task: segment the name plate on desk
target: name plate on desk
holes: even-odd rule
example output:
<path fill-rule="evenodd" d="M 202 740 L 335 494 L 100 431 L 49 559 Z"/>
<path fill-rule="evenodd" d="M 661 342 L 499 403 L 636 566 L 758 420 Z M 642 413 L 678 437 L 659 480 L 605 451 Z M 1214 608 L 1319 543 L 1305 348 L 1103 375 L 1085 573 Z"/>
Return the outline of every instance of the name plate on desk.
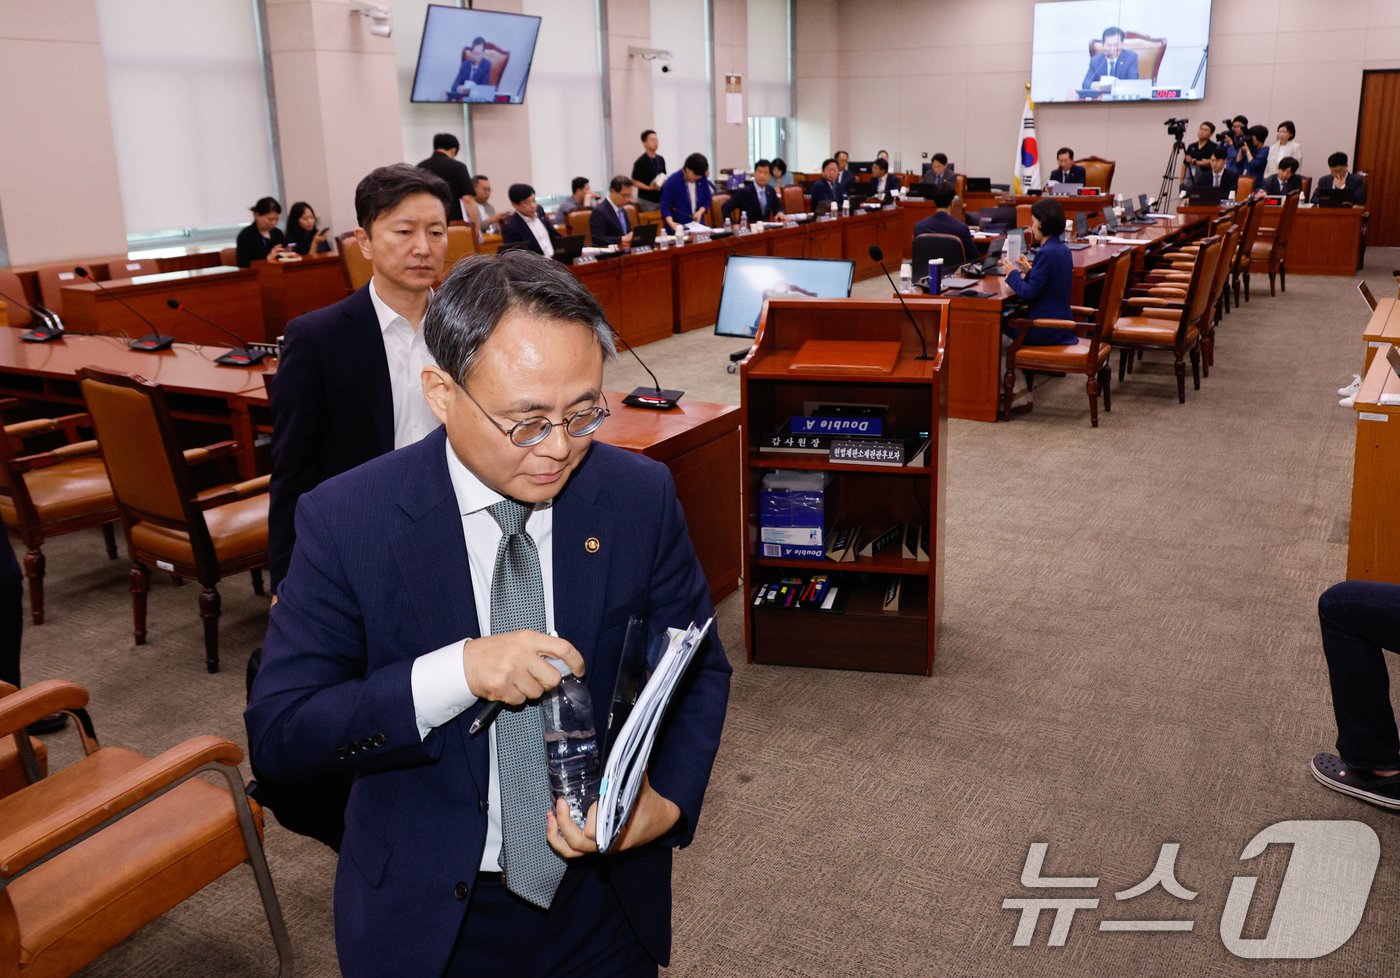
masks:
<path fill-rule="evenodd" d="M 1364 412 L 1359 412 L 1358 416 L 1359 420 L 1366 421 L 1388 422 L 1390 418 L 1389 414 Z"/>
<path fill-rule="evenodd" d="M 787 368 L 793 372 L 804 372 L 867 375 L 887 375 L 893 372 L 900 353 L 900 343 L 896 341 L 845 341 L 809 339 L 803 343 Z"/>

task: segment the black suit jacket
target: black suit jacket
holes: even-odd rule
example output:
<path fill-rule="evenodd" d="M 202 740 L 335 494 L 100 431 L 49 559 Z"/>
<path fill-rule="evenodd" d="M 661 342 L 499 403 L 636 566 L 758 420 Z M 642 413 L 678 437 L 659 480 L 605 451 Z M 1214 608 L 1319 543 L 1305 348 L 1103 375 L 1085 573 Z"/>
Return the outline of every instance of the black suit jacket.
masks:
<path fill-rule="evenodd" d="M 769 220 L 782 211 L 781 202 L 778 192 L 771 183 L 765 186 L 762 202 L 759 198 L 757 185 L 751 183 L 747 183 L 736 191 L 725 206 L 726 215 L 734 214 L 740 210 L 747 214 L 750 224 L 762 220 Z"/>
<path fill-rule="evenodd" d="M 846 197 L 845 187 L 840 183 L 839 178 L 833 189 L 833 185 L 822 179 L 812 185 L 811 194 L 811 205 L 815 211 L 817 204 L 823 201 L 833 201 L 838 207 Z"/>
<path fill-rule="evenodd" d="M 950 187 L 956 187 L 956 175 L 954 163 L 947 163 L 943 175 L 935 174 L 931 164 L 925 167 L 921 178 L 922 183 L 935 185 L 946 185 Z"/>
<path fill-rule="evenodd" d="M 269 529 L 270 572 L 274 591 L 287 572 L 295 540 L 294 516 L 298 498 L 327 479 L 394 449 L 394 420 L 391 382 L 381 331 L 367 285 L 338 303 L 296 318 L 286 327 L 283 350 L 271 389 L 273 467 L 270 488 Z"/>
<path fill-rule="evenodd" d="M 1265 194 L 1272 196 L 1280 196 L 1285 195 L 1295 190 L 1301 191 L 1302 185 L 1301 177 L 1295 173 L 1289 180 L 1286 185 L 1281 182 L 1277 173 L 1264 180 L 1262 188 Z"/>
<path fill-rule="evenodd" d="M 593 245 L 598 247 L 620 243 L 623 236 L 633 229 L 629 226 L 625 231 L 610 200 L 604 200 L 592 208 L 590 219 L 590 231 Z"/>
<path fill-rule="evenodd" d="M 1238 190 L 1239 175 L 1227 169 L 1221 173 L 1219 186 L 1224 193 Z M 1202 186 L 1209 187 L 1214 186 L 1214 173 L 1206 172 L 1199 177 L 1196 186 Z"/>
<path fill-rule="evenodd" d="M 1361 176 L 1353 171 L 1348 171 L 1344 189 L 1350 192 L 1353 204 L 1366 204 L 1366 194 L 1363 180 Z M 1335 181 L 1330 173 L 1319 179 L 1314 189 L 1313 202 L 1316 202 L 1318 191 L 1334 189 Z"/>
<path fill-rule="evenodd" d="M 501 224 L 502 244 L 523 243 L 527 249 L 543 255 L 543 251 L 535 236 L 519 213 L 515 213 Z M 542 216 L 540 219 L 547 229 L 552 245 L 557 248 L 561 237 L 547 218 Z"/>
<path fill-rule="evenodd" d="M 1087 185 L 1087 175 L 1084 167 L 1079 165 L 1071 165 L 1069 172 L 1069 176 L 1066 178 L 1061 170 L 1057 168 L 1050 173 L 1049 180 L 1065 183 Z"/>

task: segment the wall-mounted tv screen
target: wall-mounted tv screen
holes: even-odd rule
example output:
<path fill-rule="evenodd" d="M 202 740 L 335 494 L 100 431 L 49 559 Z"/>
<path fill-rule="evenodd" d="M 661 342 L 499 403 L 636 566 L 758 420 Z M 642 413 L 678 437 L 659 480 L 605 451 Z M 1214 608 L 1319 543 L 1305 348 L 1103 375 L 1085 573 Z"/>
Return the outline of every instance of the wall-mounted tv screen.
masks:
<path fill-rule="evenodd" d="M 1034 9 L 1032 69 L 1032 98 L 1038 103 L 1065 102 L 1164 101 L 1204 98 L 1211 9 L 1211 0 L 1064 0 L 1060 2 L 1036 2 Z"/>
<path fill-rule="evenodd" d="M 538 17 L 429 4 L 410 101 L 509 104 L 522 104 L 541 21 Z"/>
<path fill-rule="evenodd" d="M 717 335 L 747 337 L 756 335 L 765 298 L 795 298 L 808 297 L 839 298 L 850 297 L 855 262 L 849 260 L 792 258 L 730 255 L 726 263 L 721 298 L 715 329 Z"/>

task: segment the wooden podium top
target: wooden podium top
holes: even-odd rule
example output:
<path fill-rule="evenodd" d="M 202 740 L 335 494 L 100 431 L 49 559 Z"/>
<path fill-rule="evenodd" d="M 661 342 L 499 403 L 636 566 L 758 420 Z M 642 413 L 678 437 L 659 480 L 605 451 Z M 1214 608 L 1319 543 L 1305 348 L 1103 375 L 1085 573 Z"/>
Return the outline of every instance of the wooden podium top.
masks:
<path fill-rule="evenodd" d="M 1373 312 L 1363 333 L 1364 341 L 1368 343 L 1381 344 L 1400 344 L 1400 300 L 1386 297 L 1378 299 L 1376 308 Z"/>
<path fill-rule="evenodd" d="M 1393 367 L 1387 354 L 1392 350 L 1396 350 L 1396 356 L 1400 359 L 1400 349 L 1392 346 L 1385 351 L 1378 350 L 1368 370 L 1355 400 L 1354 409 L 1362 417 L 1368 414 L 1400 415 L 1400 403 L 1391 404 L 1380 404 L 1382 395 L 1400 402 L 1400 371 Z"/>

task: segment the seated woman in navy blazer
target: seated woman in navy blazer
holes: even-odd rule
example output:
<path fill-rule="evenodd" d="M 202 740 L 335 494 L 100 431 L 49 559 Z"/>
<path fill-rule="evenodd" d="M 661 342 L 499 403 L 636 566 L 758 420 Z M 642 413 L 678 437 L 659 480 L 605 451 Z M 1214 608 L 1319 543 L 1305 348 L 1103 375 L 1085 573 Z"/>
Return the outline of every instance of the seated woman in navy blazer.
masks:
<path fill-rule="evenodd" d="M 1060 203 L 1052 198 L 1042 197 L 1031 208 L 1031 231 L 1041 246 L 1033 263 L 1022 253 L 1015 268 L 1004 257 L 1001 262 L 1006 284 L 1027 307 L 1023 310 L 1015 310 L 1015 318 L 1072 320 L 1073 316 L 1070 306 L 1073 274 L 1072 253 L 1059 238 L 1066 226 L 1065 214 Z M 1025 346 L 1073 345 L 1079 339 L 1073 329 L 1034 327 L 1028 329 Z M 1030 403 L 1030 392 L 1017 389 L 1013 394 L 1013 407 Z M 1010 344 L 1010 327 L 1004 327 L 1003 349 Z"/>

